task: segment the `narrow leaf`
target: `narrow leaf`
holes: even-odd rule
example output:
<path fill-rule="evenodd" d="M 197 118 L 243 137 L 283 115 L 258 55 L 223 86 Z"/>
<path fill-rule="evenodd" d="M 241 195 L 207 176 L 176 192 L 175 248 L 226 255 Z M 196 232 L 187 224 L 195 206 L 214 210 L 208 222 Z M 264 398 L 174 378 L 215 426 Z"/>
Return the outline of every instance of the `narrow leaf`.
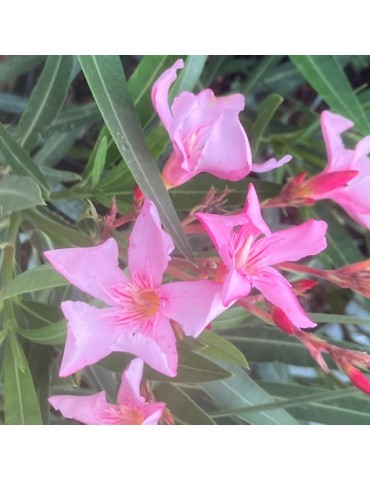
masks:
<path fill-rule="evenodd" d="M 91 183 L 93 189 L 95 188 L 99 181 L 105 165 L 107 152 L 107 137 L 104 137 L 100 143 L 99 148 L 95 157 L 93 166 L 92 170 L 92 174 Z"/>
<path fill-rule="evenodd" d="M 90 103 L 82 106 L 72 107 L 60 112 L 58 116 L 50 126 L 47 131 L 48 134 L 53 133 L 63 133 L 81 129 L 81 128 L 92 124 L 101 121 L 102 119 L 100 112 L 95 103 Z"/>
<path fill-rule="evenodd" d="M 248 363 L 244 355 L 237 347 L 227 340 L 219 335 L 211 331 L 204 331 L 198 339 L 206 345 L 200 351 L 203 355 L 214 358 L 236 365 L 242 366 L 248 368 Z"/>
<path fill-rule="evenodd" d="M 203 71 L 206 62 L 208 57 L 207 55 L 191 55 L 186 58 L 184 67 L 178 77 L 170 93 L 169 98 L 169 103 L 171 104 L 174 98 L 184 91 L 192 91 L 195 87 Z"/>
<path fill-rule="evenodd" d="M 251 131 L 252 145 L 252 149 L 256 155 L 259 144 L 267 127 L 270 122 L 276 111 L 283 101 L 283 97 L 279 95 L 275 94 L 271 94 L 263 101 L 259 108 L 257 117 L 254 123 Z"/>
<path fill-rule="evenodd" d="M 62 320 L 47 326 L 35 329 L 18 329 L 19 334 L 23 337 L 36 343 L 46 345 L 62 345 L 65 343 L 66 339 L 67 328 L 66 321 Z"/>
<path fill-rule="evenodd" d="M 18 113 L 16 114 L 22 113 L 25 109 L 27 104 L 27 100 L 23 97 L 6 92 L 0 92 L 0 110 L 11 113 Z"/>
<path fill-rule="evenodd" d="M 20 345 L 19 347 L 22 357 L 22 361 L 25 367 L 24 372 L 21 372 L 17 367 L 9 342 L 5 349 L 4 364 L 4 407 L 5 423 L 9 425 L 38 425 L 42 424 L 41 414 L 31 374 L 26 358 Z"/>
<path fill-rule="evenodd" d="M 308 56 L 293 55 L 289 57 L 304 77 L 324 100 L 335 113 L 340 114 L 354 121 L 360 132 L 365 135 L 369 133 L 370 127 L 365 113 L 359 101 L 341 67 L 337 59 L 333 56 L 324 55 L 316 56 Z"/>
<path fill-rule="evenodd" d="M 12 170 L 19 175 L 30 176 L 35 179 L 44 194 L 48 194 L 48 187 L 46 181 L 38 167 L 33 162 L 31 158 L 27 154 L 19 145 L 15 139 L 10 135 L 4 126 L 0 123 L 0 157 L 3 157 L 3 161 L 5 164 L 9 164 Z"/>
<path fill-rule="evenodd" d="M 39 205 L 45 205 L 45 203 L 41 196 L 41 191 L 38 185 L 31 177 L 12 176 L 8 176 L 0 180 L 0 215 L 8 214 L 12 212 L 21 211 Z"/>
<path fill-rule="evenodd" d="M 64 102 L 70 82 L 73 65 L 73 57 L 52 55 L 48 57 L 42 73 L 33 91 L 27 107 L 20 120 L 18 129 L 21 140 L 21 145 L 25 150 L 29 150 L 37 144 L 39 137 L 43 132 L 52 122 L 59 112 Z"/>
<path fill-rule="evenodd" d="M 6 59 L 0 62 L 0 85 L 6 82 L 14 79 L 25 73 L 33 68 L 44 60 L 46 56 L 36 55 L 32 56 L 28 55 L 26 56 L 13 56 Z"/>
<path fill-rule="evenodd" d="M 282 56 L 265 56 L 257 65 L 254 69 L 249 75 L 243 89 L 243 92 L 245 96 L 252 92 L 256 85 L 261 85 L 263 80 L 268 73 L 280 62 Z"/>
<path fill-rule="evenodd" d="M 121 63 L 119 57 L 113 56 L 79 56 L 80 62 L 95 99 L 105 121 L 120 151 L 138 184 L 146 196 L 150 198 L 156 205 L 164 225 L 182 254 L 193 261 L 193 257 L 189 243 L 184 233 L 167 191 L 164 186 L 158 169 L 152 159 L 146 144 L 143 132 L 129 94 Z"/>

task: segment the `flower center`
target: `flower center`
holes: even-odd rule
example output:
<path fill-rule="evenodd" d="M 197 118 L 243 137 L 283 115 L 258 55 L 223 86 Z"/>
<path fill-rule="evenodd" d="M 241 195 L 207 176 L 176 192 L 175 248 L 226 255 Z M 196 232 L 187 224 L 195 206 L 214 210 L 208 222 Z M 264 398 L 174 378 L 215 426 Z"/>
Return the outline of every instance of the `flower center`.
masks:
<path fill-rule="evenodd" d="M 160 305 L 160 301 L 158 295 L 152 290 L 144 290 L 139 293 L 137 300 L 138 307 L 142 310 L 145 316 L 150 317 L 154 315 L 158 310 Z"/>
<path fill-rule="evenodd" d="M 123 425 L 141 425 L 145 419 L 145 418 L 141 411 L 137 408 L 129 406 L 125 404 L 122 404 L 118 406 L 113 405 L 109 405 L 108 409 L 104 413 L 102 417 L 103 421 L 108 424 Z"/>
<path fill-rule="evenodd" d="M 122 308 L 126 315 L 129 314 L 129 317 L 134 320 L 145 319 L 151 318 L 158 312 L 160 305 L 160 299 L 157 293 L 154 289 L 140 287 L 131 283 L 123 285 L 118 285 L 113 288 L 113 292 L 115 300 Z"/>

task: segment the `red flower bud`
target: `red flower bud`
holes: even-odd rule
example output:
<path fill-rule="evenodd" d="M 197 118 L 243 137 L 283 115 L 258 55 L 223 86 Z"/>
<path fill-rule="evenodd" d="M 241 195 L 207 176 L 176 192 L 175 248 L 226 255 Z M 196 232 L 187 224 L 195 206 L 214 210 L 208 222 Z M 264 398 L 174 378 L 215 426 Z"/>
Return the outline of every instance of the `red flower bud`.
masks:
<path fill-rule="evenodd" d="M 346 372 L 353 385 L 357 387 L 360 390 L 369 395 L 370 395 L 370 382 L 368 378 L 359 370 L 356 368 L 352 366 L 350 366 L 350 367 L 346 369 Z"/>
<path fill-rule="evenodd" d="M 272 306 L 272 317 L 275 323 L 281 330 L 290 335 L 293 335 L 295 332 L 295 327 L 283 311 L 279 308 L 275 306 Z"/>

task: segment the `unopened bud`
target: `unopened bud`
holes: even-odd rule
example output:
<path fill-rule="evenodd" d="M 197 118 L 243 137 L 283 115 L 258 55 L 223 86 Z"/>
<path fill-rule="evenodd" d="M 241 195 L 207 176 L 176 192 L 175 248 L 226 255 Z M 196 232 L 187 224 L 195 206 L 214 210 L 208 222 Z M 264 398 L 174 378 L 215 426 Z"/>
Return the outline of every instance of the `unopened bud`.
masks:
<path fill-rule="evenodd" d="M 283 311 L 283 310 L 278 307 L 272 305 L 272 317 L 275 323 L 281 330 L 290 335 L 293 335 L 295 332 L 295 328 L 294 326 L 287 316 Z"/>
<path fill-rule="evenodd" d="M 350 367 L 346 368 L 346 372 L 353 385 L 355 386 L 360 390 L 369 395 L 370 395 L 370 382 L 368 378 L 359 370 L 351 365 Z"/>
<path fill-rule="evenodd" d="M 138 210 L 140 210 L 142 206 L 144 199 L 145 198 L 143 193 L 139 186 L 136 183 L 133 189 L 133 198 L 134 208 Z"/>
<path fill-rule="evenodd" d="M 314 280 L 303 279 L 292 282 L 291 284 L 295 294 L 299 296 L 303 295 L 307 290 L 309 290 L 318 284 L 318 282 Z"/>

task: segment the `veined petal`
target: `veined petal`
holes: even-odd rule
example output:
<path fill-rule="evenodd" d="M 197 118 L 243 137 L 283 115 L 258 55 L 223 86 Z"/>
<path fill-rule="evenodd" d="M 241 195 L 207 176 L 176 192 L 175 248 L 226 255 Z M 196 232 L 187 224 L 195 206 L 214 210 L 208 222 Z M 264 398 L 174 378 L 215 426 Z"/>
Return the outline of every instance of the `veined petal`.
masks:
<path fill-rule="evenodd" d="M 159 288 L 161 299 L 161 312 L 167 317 L 178 322 L 182 327 L 186 335 L 197 337 L 212 320 L 228 308 L 223 305 L 221 297 L 222 284 L 208 280 L 192 281 L 186 281 L 174 282 L 163 285 Z"/>
<path fill-rule="evenodd" d="M 261 213 L 261 209 L 258 197 L 255 188 L 251 182 L 248 187 L 248 192 L 246 202 L 244 208 L 244 210 L 247 216 L 251 221 L 256 228 L 262 233 L 267 236 L 271 236 L 271 231 L 265 222 L 263 218 Z M 247 219 L 245 219 L 244 223 L 247 223 Z"/>
<path fill-rule="evenodd" d="M 292 156 L 290 155 L 286 155 L 279 160 L 274 159 L 276 158 L 272 158 L 263 163 L 259 164 L 253 163 L 252 166 L 251 170 L 254 172 L 259 173 L 263 173 L 279 168 L 292 160 Z"/>
<path fill-rule="evenodd" d="M 146 321 L 142 321 L 142 325 L 135 329 L 126 331 L 122 329 L 121 334 L 117 339 L 114 346 L 114 350 L 131 353 L 137 356 L 154 369 L 170 377 L 177 376 L 178 356 L 176 346 L 176 339 L 169 320 L 160 313 L 157 313 L 155 318 Z"/>
<path fill-rule="evenodd" d="M 138 272 L 140 277 L 150 284 L 146 286 L 156 287 L 161 284 L 163 274 L 167 267 L 170 260 L 170 253 L 174 250 L 174 245 L 172 239 L 162 228 L 160 218 L 154 203 L 146 197 L 141 211 L 136 221 L 129 239 L 128 258 L 128 264 L 131 275 L 134 281 L 135 272 Z"/>
<path fill-rule="evenodd" d="M 152 102 L 154 107 L 168 132 L 170 131 L 171 124 L 173 119 L 168 103 L 168 95 L 169 89 L 175 80 L 177 76 L 176 71 L 184 67 L 184 62 L 180 59 L 175 62 L 173 66 L 164 72 L 158 79 L 153 86 L 151 94 Z"/>
<path fill-rule="evenodd" d="M 144 398 L 140 394 L 140 385 L 143 373 L 144 362 L 141 358 L 136 358 L 130 362 L 129 366 L 123 371 L 121 378 L 121 384 L 118 393 L 117 399 L 119 404 L 123 403 L 127 403 L 133 406 L 141 407 L 145 402 Z"/>
<path fill-rule="evenodd" d="M 101 416 L 109 406 L 106 400 L 105 392 L 103 391 L 93 395 L 83 396 L 68 395 L 52 396 L 48 398 L 49 403 L 53 406 L 53 408 L 60 411 L 64 417 L 75 420 L 88 425 L 99 425 L 105 423 L 102 419 Z"/>
<path fill-rule="evenodd" d="M 327 227 L 326 222 L 313 220 L 311 219 L 298 226 L 279 231 L 272 233 L 270 237 L 265 237 L 258 240 L 252 245 L 251 251 L 248 259 L 248 263 L 258 265 L 258 268 L 287 261 L 297 261 L 309 255 L 315 255 L 327 247 L 325 235 Z"/>
<path fill-rule="evenodd" d="M 119 309 L 114 307 L 98 309 L 83 302 L 77 302 L 67 301 L 60 304 L 65 317 L 68 321 L 67 338 L 64 353 L 60 370 L 60 376 L 64 377 L 74 373 L 88 365 L 94 364 L 114 351 L 115 340 L 118 335 L 116 325 L 111 321 L 117 319 Z"/>
<path fill-rule="evenodd" d="M 212 130 L 206 141 L 201 155 L 195 168 L 197 172 L 208 172 L 220 178 L 232 181 L 240 180 L 249 174 L 251 170 L 252 156 L 248 139 L 235 111 L 231 110 L 224 110 L 212 127 Z"/>
<path fill-rule="evenodd" d="M 253 277 L 253 284 L 263 295 L 271 303 L 281 309 L 292 323 L 299 328 L 310 328 L 315 326 L 316 324 L 311 321 L 299 303 L 290 284 L 278 271 L 271 267 L 266 267 Z"/>
<path fill-rule="evenodd" d="M 50 250 L 43 253 L 57 271 L 61 274 L 72 284 L 81 290 L 104 302 L 105 304 L 113 306 L 114 302 L 109 293 L 112 287 L 118 284 L 125 284 L 128 280 L 125 274 L 118 266 L 118 248 L 116 242 L 112 237 L 105 242 L 98 246 L 82 248 L 70 248 Z"/>
<path fill-rule="evenodd" d="M 353 122 L 341 116 L 328 111 L 323 111 L 321 115 L 321 124 L 328 157 L 328 165 L 331 171 L 338 169 L 341 169 L 341 155 L 336 155 L 344 150 L 344 145 L 340 134 L 353 127 Z"/>

